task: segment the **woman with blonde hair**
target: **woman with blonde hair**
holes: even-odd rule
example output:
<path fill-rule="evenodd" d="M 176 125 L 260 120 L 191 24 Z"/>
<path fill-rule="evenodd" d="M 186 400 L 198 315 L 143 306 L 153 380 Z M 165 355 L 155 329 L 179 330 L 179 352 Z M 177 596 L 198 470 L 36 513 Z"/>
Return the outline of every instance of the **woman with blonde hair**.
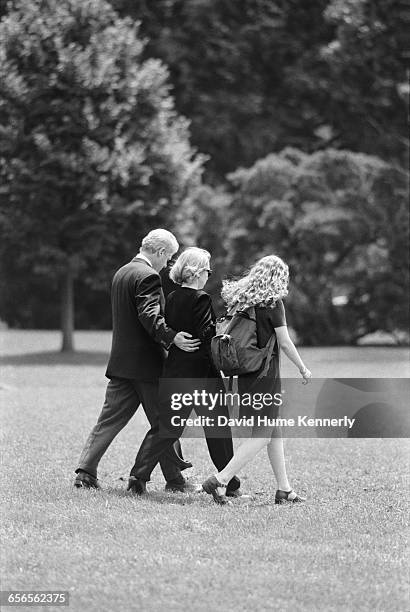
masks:
<path fill-rule="evenodd" d="M 262 258 L 252 267 L 247 275 L 236 281 L 224 281 L 222 295 L 230 312 L 245 311 L 251 307 L 255 309 L 258 346 L 264 348 L 274 333 L 279 347 L 299 370 L 305 384 L 310 380 L 311 373 L 304 364 L 295 346 L 289 336 L 286 321 L 285 310 L 282 299 L 288 294 L 289 269 L 285 262 L 274 254 Z M 203 489 L 214 498 L 216 502 L 222 504 L 227 503 L 225 488 L 233 474 L 239 472 L 262 448 L 267 447 L 268 455 L 277 483 L 275 503 L 306 501 L 290 488 L 286 470 L 283 443 L 280 428 L 259 428 L 254 426 L 251 438 L 247 439 L 237 450 L 232 459 L 225 468 L 209 478 L 203 484 Z M 279 364 L 279 349 L 272 356 L 267 375 L 258 380 L 259 371 L 238 376 L 238 390 L 240 394 L 246 392 L 275 394 L 281 391 Z M 273 405 L 264 407 L 258 414 L 272 419 L 277 418 L 278 407 Z"/>
<path fill-rule="evenodd" d="M 150 479 L 151 473 L 162 454 L 166 450 L 181 436 L 184 426 L 170 426 L 171 418 L 174 414 L 170 405 L 170 383 L 174 385 L 172 391 L 182 385 L 185 393 L 192 393 L 198 384 L 209 393 L 217 394 L 224 391 L 223 379 L 213 364 L 209 343 L 216 332 L 216 319 L 210 295 L 204 291 L 204 287 L 211 273 L 209 251 L 195 247 L 189 247 L 178 257 L 170 271 L 170 278 L 178 288 L 167 296 L 165 308 L 165 320 L 172 329 L 189 333 L 202 341 L 198 350 L 188 353 L 181 350 L 175 345 L 171 344 L 165 363 L 159 390 L 160 406 L 160 418 L 162 425 L 162 435 L 157 431 L 150 431 L 146 438 L 146 445 L 150 452 L 139 452 L 134 466 L 131 472 L 133 476 L 146 482 Z M 210 456 L 216 468 L 221 471 L 233 456 L 232 434 L 229 426 L 219 428 L 216 437 L 214 427 L 204 425 L 204 431 Z M 233 473 L 227 482 L 226 495 L 230 497 L 241 497 L 240 482 Z M 179 408 L 178 415 L 181 422 L 188 418 L 192 408 L 192 404 Z M 228 418 L 228 408 L 224 405 L 217 405 L 212 414 L 218 413 Z M 208 408 L 194 407 L 198 416 L 210 416 Z M 185 484 L 181 482 L 181 491 L 186 489 Z"/>

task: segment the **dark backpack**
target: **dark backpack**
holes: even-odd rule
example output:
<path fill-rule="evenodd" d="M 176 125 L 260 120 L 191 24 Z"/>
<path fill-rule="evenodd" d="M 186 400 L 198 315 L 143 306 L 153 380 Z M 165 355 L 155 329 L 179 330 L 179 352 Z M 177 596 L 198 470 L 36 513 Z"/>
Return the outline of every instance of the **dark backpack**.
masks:
<path fill-rule="evenodd" d="M 256 372 L 265 364 L 257 378 L 259 380 L 267 375 L 277 336 L 273 334 L 264 348 L 259 348 L 257 344 L 256 315 L 255 308 L 251 307 L 243 311 L 237 311 L 231 316 L 227 316 L 224 323 L 219 326 L 217 335 L 211 339 L 211 350 L 214 363 L 217 369 L 222 371 L 225 376 L 234 376 Z"/>

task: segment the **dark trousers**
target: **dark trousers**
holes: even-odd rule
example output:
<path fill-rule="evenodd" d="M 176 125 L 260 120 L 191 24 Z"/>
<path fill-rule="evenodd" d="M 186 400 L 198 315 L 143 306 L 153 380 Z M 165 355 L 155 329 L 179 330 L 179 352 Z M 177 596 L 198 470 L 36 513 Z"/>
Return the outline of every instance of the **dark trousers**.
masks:
<path fill-rule="evenodd" d="M 152 472 L 164 451 L 170 448 L 179 438 L 183 432 L 183 427 L 173 427 L 171 432 L 167 426 L 167 413 L 169 416 L 169 405 L 164 404 L 160 408 L 160 419 L 165 417 L 165 427 L 161 427 L 160 421 L 148 432 L 139 450 L 133 467 L 131 470 L 130 475 L 149 481 Z M 204 431 L 209 452 L 211 459 L 218 471 L 221 471 L 233 457 L 233 448 L 231 428 L 227 426 L 219 429 L 218 435 L 224 437 L 215 437 L 215 430 L 211 427 L 204 427 Z M 235 475 L 228 484 L 227 489 L 233 491 L 239 488 L 241 482 Z M 191 407 L 184 407 L 178 413 L 182 419 L 188 418 L 192 409 Z M 228 411 L 226 407 L 220 407 L 218 413 L 228 416 Z M 196 409 L 197 415 L 209 416 L 209 412 Z"/>
<path fill-rule="evenodd" d="M 96 424 L 90 433 L 81 454 L 77 471 L 82 470 L 97 478 L 97 468 L 100 460 L 116 436 L 124 427 L 135 413 L 141 403 L 152 429 L 158 427 L 159 418 L 158 393 L 158 382 L 145 382 L 129 379 L 111 378 L 107 386 L 105 400 L 102 410 Z M 179 443 L 175 447 L 171 444 L 166 447 L 158 458 L 164 477 L 167 481 L 182 479 L 181 469 L 184 469 Z"/>

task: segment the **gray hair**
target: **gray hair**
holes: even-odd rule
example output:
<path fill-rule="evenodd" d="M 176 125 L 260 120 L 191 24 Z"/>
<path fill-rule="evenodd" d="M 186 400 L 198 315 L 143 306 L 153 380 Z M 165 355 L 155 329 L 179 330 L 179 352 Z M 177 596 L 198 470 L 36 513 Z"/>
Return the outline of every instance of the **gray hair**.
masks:
<path fill-rule="evenodd" d="M 176 252 L 179 248 L 179 245 L 175 237 L 172 233 L 167 230 L 160 228 L 151 231 L 144 237 L 141 244 L 141 248 L 146 251 L 150 253 L 156 253 L 159 249 L 164 248 L 167 252 L 172 253 Z"/>
<path fill-rule="evenodd" d="M 208 267 L 211 256 L 209 252 L 203 249 L 195 247 L 189 247 L 182 253 L 181 253 L 172 267 L 169 275 L 172 281 L 178 284 L 181 284 L 189 280 L 200 270 Z"/>

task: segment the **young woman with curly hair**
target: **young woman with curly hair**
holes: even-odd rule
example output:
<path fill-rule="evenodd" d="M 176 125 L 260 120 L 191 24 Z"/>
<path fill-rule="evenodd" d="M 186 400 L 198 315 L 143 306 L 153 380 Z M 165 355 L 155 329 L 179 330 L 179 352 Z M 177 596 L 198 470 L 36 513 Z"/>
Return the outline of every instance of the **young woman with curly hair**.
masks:
<path fill-rule="evenodd" d="M 258 347 L 265 347 L 272 336 L 276 335 L 277 345 L 295 365 L 303 378 L 304 385 L 311 379 L 311 373 L 304 364 L 288 333 L 284 305 L 282 300 L 288 293 L 289 270 L 285 262 L 274 254 L 262 258 L 252 267 L 247 275 L 236 281 L 224 281 L 222 295 L 227 304 L 229 312 L 244 311 L 251 307 L 255 308 Z M 277 489 L 275 497 L 275 503 L 306 501 L 290 488 L 286 470 L 283 443 L 280 428 L 274 427 L 253 427 L 251 438 L 247 439 L 236 451 L 233 457 L 223 470 L 207 479 L 203 484 L 203 489 L 212 496 L 218 504 L 228 503 L 225 494 L 226 486 L 234 474 L 238 473 L 262 448 L 267 447 L 268 456 L 277 482 Z M 238 393 L 269 393 L 273 396 L 281 391 L 279 364 L 279 349 L 273 353 L 266 377 L 256 380 L 260 371 L 238 376 Z M 264 407 L 258 414 L 273 419 L 277 418 L 278 407 L 273 405 Z M 242 412 L 241 417 L 250 415 Z"/>

